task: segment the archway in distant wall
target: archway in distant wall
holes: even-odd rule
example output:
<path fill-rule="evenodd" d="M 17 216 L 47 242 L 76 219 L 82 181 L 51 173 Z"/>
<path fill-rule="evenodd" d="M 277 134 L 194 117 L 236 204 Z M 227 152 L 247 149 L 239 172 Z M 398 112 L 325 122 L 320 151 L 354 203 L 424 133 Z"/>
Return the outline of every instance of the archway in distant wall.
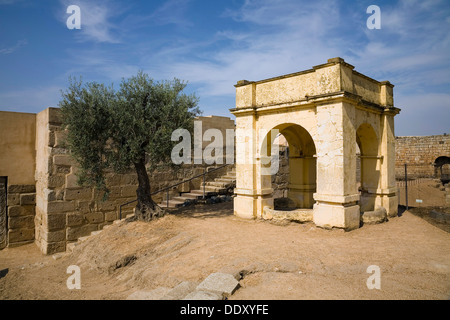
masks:
<path fill-rule="evenodd" d="M 435 173 L 435 177 L 440 180 L 444 183 L 446 183 L 450 181 L 450 157 L 445 156 L 441 156 L 436 159 L 434 163 Z"/>

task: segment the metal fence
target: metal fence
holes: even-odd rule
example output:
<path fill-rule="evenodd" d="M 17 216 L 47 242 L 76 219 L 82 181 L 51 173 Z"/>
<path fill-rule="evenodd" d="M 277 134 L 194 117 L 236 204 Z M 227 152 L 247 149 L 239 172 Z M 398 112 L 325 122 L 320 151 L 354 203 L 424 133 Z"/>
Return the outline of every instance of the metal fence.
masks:
<path fill-rule="evenodd" d="M 399 199 L 399 205 L 406 207 L 406 209 L 417 207 L 450 207 L 450 189 L 446 181 L 436 178 L 429 177 L 427 178 L 411 178 L 408 174 L 408 165 L 405 164 L 404 176 L 398 177 L 397 183 Z"/>

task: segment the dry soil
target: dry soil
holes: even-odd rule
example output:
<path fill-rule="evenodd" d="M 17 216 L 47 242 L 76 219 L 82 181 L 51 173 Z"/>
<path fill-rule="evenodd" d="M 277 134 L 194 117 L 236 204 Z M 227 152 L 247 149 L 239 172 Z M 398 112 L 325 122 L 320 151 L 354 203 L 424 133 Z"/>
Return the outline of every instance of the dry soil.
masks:
<path fill-rule="evenodd" d="M 448 299 L 450 294 L 450 236 L 448 226 L 429 219 L 428 213 L 432 208 L 413 208 L 382 224 L 366 225 L 349 232 L 337 229 L 327 230 L 318 228 L 312 223 L 301 224 L 293 223 L 275 224 L 267 221 L 239 219 L 233 215 L 232 202 L 212 205 L 191 207 L 181 213 L 169 215 L 150 223 L 136 222 L 124 222 L 113 225 L 78 245 L 73 252 L 55 260 L 52 256 L 43 256 L 34 244 L 0 250 L 0 299 L 123 299 L 137 290 L 151 290 L 160 287 L 173 287 L 183 281 L 200 282 L 211 273 L 221 271 L 241 275 L 240 287 L 230 299 L 402 299 Z M 66 283 L 68 278 L 67 269 L 70 265 L 78 265 L 81 271 L 81 290 L 68 290 Z M 367 281 L 373 274 L 366 271 L 374 264 L 380 268 L 380 289 L 368 289 Z M 449 208 L 439 207 L 443 212 Z"/>

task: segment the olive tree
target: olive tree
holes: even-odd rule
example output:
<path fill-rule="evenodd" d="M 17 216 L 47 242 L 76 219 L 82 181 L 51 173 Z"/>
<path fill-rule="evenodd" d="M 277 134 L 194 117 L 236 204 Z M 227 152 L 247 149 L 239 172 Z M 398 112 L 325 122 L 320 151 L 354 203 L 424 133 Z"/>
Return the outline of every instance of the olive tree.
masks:
<path fill-rule="evenodd" d="M 170 81 L 155 81 L 146 74 L 140 71 L 137 75 L 122 81 L 119 89 L 94 82 L 83 84 L 81 80 L 70 79 L 69 88 L 62 95 L 62 99 L 59 103 L 62 115 L 63 127 L 67 129 L 66 145 L 79 166 L 78 181 L 79 185 L 94 187 L 105 192 L 105 198 L 109 192 L 105 180 L 105 175 L 108 170 L 121 173 L 134 169 L 138 177 L 136 219 L 147 221 L 163 215 L 164 211 L 151 198 L 149 172 L 161 163 L 171 164 L 171 151 L 174 143 L 171 139 L 172 132 L 178 128 L 183 128 L 192 132 L 194 118 L 200 114 L 197 96 L 184 93 L 186 83 L 177 79 Z"/>

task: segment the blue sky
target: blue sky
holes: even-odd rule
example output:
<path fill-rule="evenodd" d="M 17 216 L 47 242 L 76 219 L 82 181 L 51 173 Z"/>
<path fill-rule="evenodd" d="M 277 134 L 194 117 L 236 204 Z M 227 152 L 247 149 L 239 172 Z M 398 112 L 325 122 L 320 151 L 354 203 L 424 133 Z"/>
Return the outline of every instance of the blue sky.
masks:
<path fill-rule="evenodd" d="M 396 119 L 396 135 L 430 135 L 450 133 L 450 0 L 361 1 L 243 0 L 167 0 L 163 1 L 73 0 L 34 1 L 30 0 L 0 0 L 0 110 L 35 113 L 51 106 L 57 106 L 61 96 L 59 91 L 68 87 L 68 76 L 82 76 L 83 80 L 119 84 L 121 79 L 136 74 L 138 70 L 143 70 L 156 80 L 179 78 L 189 82 L 187 90 L 198 94 L 203 115 L 221 115 L 235 118 L 228 112 L 235 104 L 235 84 L 239 79 L 258 80 L 308 69 L 333 57 L 342 57 L 358 71 L 380 81 L 388 80 L 395 85 L 394 92 L 395 106 L 403 109 Z M 365 12 L 369 5 L 378 5 L 381 10 L 381 30 L 369 30 L 365 23 L 370 15 Z M 69 30 L 65 24 L 70 15 L 65 11 L 69 5 L 78 5 L 81 10 L 81 30 Z"/>

